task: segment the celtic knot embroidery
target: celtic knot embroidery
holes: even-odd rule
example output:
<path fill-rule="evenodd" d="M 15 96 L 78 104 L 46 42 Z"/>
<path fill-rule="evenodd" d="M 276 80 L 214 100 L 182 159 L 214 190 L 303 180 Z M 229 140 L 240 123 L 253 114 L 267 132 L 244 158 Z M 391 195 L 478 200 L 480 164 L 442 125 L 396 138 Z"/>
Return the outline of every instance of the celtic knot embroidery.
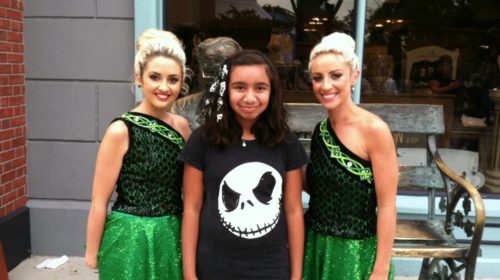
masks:
<path fill-rule="evenodd" d="M 327 121 L 326 119 L 321 122 L 320 127 L 320 136 L 322 137 L 323 141 L 327 148 L 330 152 L 330 157 L 336 159 L 338 163 L 351 173 L 359 177 L 361 181 L 366 181 L 369 183 L 371 183 L 373 179 L 371 168 L 367 168 L 357 161 L 353 159 L 339 149 L 341 148 L 336 144 L 334 140 L 330 134 L 327 127 Z"/>
<path fill-rule="evenodd" d="M 167 139 L 177 145 L 182 150 L 184 146 L 184 141 L 182 137 L 177 133 L 164 126 L 165 125 L 158 124 L 156 120 L 151 120 L 143 116 L 136 115 L 129 113 L 124 113 L 121 117 L 141 127 L 149 129 L 151 132 L 160 134 L 163 137 Z"/>

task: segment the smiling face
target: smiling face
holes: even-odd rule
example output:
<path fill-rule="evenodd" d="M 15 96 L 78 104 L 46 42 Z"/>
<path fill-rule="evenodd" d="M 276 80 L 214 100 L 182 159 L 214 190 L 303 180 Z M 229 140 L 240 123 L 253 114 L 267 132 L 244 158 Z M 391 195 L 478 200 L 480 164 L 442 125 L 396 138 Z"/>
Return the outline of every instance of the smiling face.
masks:
<path fill-rule="evenodd" d="M 352 71 L 349 65 L 345 61 L 341 55 L 333 53 L 324 53 L 315 57 L 311 63 L 310 69 L 313 89 L 316 99 L 328 110 L 333 109 L 346 100 L 351 98 L 351 88 L 355 83 L 359 75 L 359 71 Z"/>
<path fill-rule="evenodd" d="M 252 126 L 261 114 L 265 111 L 268 106 L 271 92 L 271 86 L 266 65 L 241 65 L 239 66 L 235 66 L 231 71 L 229 85 L 229 103 L 235 114 L 237 121 L 243 126 Z"/>
<path fill-rule="evenodd" d="M 161 56 L 154 57 L 146 63 L 143 71 L 140 77 L 136 77 L 136 82 L 142 89 L 144 95 L 144 99 L 143 103 L 154 110 L 163 110 L 167 108 L 169 104 L 176 100 L 180 92 L 182 84 L 182 72 L 181 67 L 177 61 L 172 58 Z"/>

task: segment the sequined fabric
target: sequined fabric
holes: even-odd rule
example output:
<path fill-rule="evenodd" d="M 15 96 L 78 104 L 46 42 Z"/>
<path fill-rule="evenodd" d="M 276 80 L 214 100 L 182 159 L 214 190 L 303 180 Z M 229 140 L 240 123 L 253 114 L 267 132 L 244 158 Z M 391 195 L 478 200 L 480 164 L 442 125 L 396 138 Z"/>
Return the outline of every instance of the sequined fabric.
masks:
<path fill-rule="evenodd" d="M 138 120 L 149 119 L 149 123 L 155 125 L 146 125 L 132 122 L 133 118 L 120 118 L 126 123 L 129 130 L 129 148 L 123 160 L 123 165 L 117 183 L 117 200 L 113 206 L 113 210 L 140 216 L 158 217 L 159 216 L 180 214 L 182 210 L 182 201 L 181 197 L 183 164 L 177 158 L 184 144 L 182 138 L 178 132 L 160 120 L 144 114 L 135 112 L 126 114 L 136 116 Z M 164 135 L 173 136 L 168 138 Z M 171 141 L 176 139 L 179 141 Z"/>
<path fill-rule="evenodd" d="M 99 280 L 162 280 L 182 280 L 181 242 L 180 243 L 181 221 L 180 216 L 146 217 L 141 217 L 113 211 L 108 217 L 98 257 Z"/>
<path fill-rule="evenodd" d="M 306 242 L 303 272 L 303 280 L 367 280 L 372 272 L 376 254 L 377 241 L 376 237 L 360 240 L 356 240 L 324 235 L 310 230 L 306 231 Z M 388 279 L 392 280 L 394 276 L 393 266 L 391 263 L 391 268 Z"/>
<path fill-rule="evenodd" d="M 113 207 L 113 211 L 107 219 L 98 257 L 99 278 L 104 280 L 111 279 L 146 279 L 150 280 L 157 279 L 182 279 L 181 251 L 180 232 L 182 204 L 181 194 L 182 182 L 182 163 L 176 160 L 183 147 L 184 142 L 178 133 L 162 121 L 151 116 L 134 112 L 127 114 L 121 118 L 127 126 L 129 134 L 129 146 L 124 158 L 117 184 L 117 199 Z"/>
<path fill-rule="evenodd" d="M 347 168 L 355 165 L 349 162 L 356 162 L 357 170 L 367 170 L 366 174 L 371 174 L 371 163 L 350 152 L 339 140 L 328 122 L 326 128 L 327 138 L 320 133 L 320 123 L 315 129 L 312 136 L 310 162 L 307 167 L 307 180 L 310 191 L 310 197 L 309 208 L 306 213 L 305 218 L 307 227 L 317 232 L 334 236 L 355 239 L 365 239 L 376 235 L 376 197 L 373 180 L 364 180 L 365 176 L 360 176 L 359 172 L 353 172 Z M 326 141 L 334 141 L 326 146 Z M 334 152 L 329 146 L 335 146 Z M 341 161 L 337 155 L 342 155 Z"/>

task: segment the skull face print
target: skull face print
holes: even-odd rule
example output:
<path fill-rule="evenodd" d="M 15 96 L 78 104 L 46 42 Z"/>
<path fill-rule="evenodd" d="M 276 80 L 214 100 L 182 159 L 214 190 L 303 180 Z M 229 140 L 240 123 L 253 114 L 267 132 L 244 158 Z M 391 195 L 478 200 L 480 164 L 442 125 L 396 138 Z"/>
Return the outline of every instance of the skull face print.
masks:
<path fill-rule="evenodd" d="M 276 169 L 266 164 L 258 162 L 250 162 L 238 166 L 227 173 L 221 182 L 219 187 L 218 204 L 219 215 L 223 226 L 233 234 L 239 237 L 249 239 L 253 239 L 261 237 L 269 233 L 276 225 L 279 219 L 282 194 L 282 185 L 283 179 Z"/>

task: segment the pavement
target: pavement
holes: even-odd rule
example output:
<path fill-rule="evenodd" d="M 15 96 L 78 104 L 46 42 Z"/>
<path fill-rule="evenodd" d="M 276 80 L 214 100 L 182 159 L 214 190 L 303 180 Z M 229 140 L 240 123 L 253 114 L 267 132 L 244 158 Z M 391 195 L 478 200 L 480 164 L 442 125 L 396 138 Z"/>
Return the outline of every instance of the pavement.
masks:
<path fill-rule="evenodd" d="M 9 275 L 9 280 L 83 280 L 98 280 L 98 275 L 97 270 L 93 270 L 87 267 L 84 263 L 84 259 L 81 257 L 69 257 L 69 260 L 65 263 L 58 267 L 53 269 L 44 268 L 40 269 L 36 268 L 37 265 L 50 258 L 55 258 L 57 257 L 37 256 L 32 256 L 22 262 L 7 274 Z"/>
<path fill-rule="evenodd" d="M 54 269 L 46 269 L 48 268 L 40 269 L 36 268 L 37 265 L 49 258 L 54 258 L 56 257 L 38 256 L 32 256 L 19 264 L 19 265 L 9 272 L 9 279 L 12 280 L 86 280 L 98 280 L 98 272 L 89 268 L 85 265 L 82 257 L 69 257 L 69 261 Z M 418 277 L 396 277 L 396 280 L 416 280 Z"/>
<path fill-rule="evenodd" d="M 54 258 L 56 257 L 38 256 L 32 256 L 22 262 L 8 273 L 10 280 L 89 280 L 98 280 L 98 272 L 89 268 L 85 265 L 82 257 L 69 257 L 69 260 L 65 263 L 58 267 L 53 269 L 49 269 L 45 268 L 41 269 L 36 268 L 37 265 L 50 258 Z M 395 276 L 395 280 L 416 280 L 418 277 Z M 495 280 L 492 278 L 487 279 L 485 278 L 481 278 L 484 280 Z"/>

